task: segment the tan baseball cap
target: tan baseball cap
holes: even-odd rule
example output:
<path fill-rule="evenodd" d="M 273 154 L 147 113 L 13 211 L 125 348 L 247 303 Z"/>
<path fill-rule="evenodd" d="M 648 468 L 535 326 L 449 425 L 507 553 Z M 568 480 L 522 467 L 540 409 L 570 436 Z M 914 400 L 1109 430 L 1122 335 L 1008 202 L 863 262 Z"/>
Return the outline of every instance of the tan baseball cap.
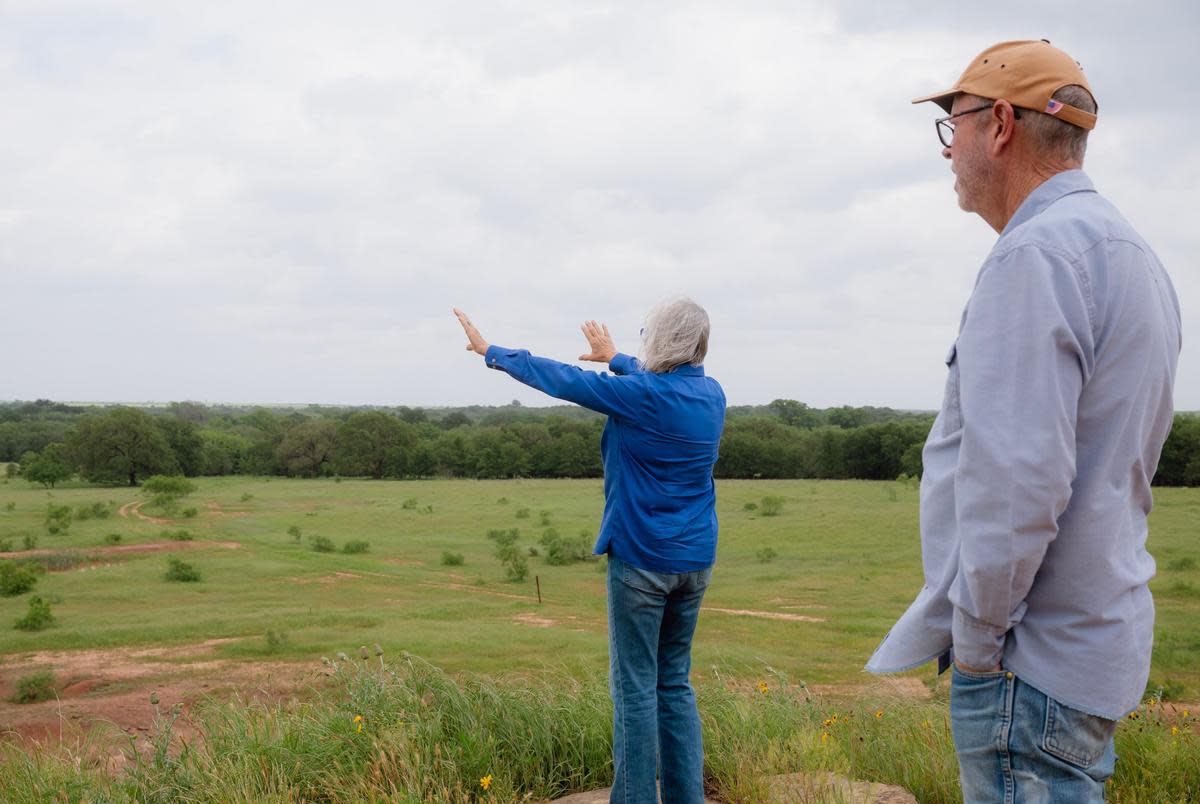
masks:
<path fill-rule="evenodd" d="M 983 51 L 970 63 L 952 89 L 913 99 L 913 104 L 934 101 L 949 113 L 955 96 L 962 92 L 990 99 L 1009 101 L 1014 106 L 1046 113 L 1079 127 L 1090 130 L 1096 126 L 1096 115 L 1053 99 L 1053 94 L 1064 86 L 1079 85 L 1091 91 L 1080 65 L 1067 54 L 1043 39 L 1005 42 L 994 45 Z"/>

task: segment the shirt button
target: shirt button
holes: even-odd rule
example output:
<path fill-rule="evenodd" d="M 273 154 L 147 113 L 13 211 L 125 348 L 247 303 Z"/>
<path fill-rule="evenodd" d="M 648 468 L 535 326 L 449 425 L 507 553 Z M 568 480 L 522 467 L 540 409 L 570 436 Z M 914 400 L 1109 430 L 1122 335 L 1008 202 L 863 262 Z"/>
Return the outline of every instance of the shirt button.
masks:
<path fill-rule="evenodd" d="M 1010 671 L 1006 673 L 1006 678 L 1007 680 L 1011 680 L 1014 678 L 1014 674 Z"/>

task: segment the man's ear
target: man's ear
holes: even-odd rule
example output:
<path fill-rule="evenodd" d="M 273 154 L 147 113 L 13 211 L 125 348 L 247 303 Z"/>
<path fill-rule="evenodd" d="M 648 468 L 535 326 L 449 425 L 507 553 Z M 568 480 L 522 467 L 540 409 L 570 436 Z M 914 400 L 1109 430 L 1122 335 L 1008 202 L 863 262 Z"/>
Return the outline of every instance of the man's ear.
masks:
<path fill-rule="evenodd" d="M 997 100 L 990 111 L 988 119 L 988 127 L 989 135 L 987 144 L 990 155 L 997 156 L 1012 144 L 1015 132 L 1016 110 L 1007 100 Z"/>

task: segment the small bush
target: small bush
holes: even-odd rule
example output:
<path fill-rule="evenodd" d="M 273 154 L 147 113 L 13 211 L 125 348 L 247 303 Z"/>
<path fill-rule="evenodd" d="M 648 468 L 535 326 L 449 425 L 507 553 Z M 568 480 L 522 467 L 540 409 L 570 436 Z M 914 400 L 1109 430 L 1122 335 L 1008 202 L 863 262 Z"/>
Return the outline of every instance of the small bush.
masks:
<path fill-rule="evenodd" d="M 746 502 L 743 506 L 743 511 L 752 512 L 758 510 L 758 504 L 754 502 Z"/>
<path fill-rule="evenodd" d="M 512 529 L 493 529 L 488 531 L 487 538 L 496 542 L 498 547 L 502 547 L 514 544 L 519 539 L 520 533 L 520 529 L 514 528 Z"/>
<path fill-rule="evenodd" d="M 25 616 L 17 620 L 14 626 L 17 630 L 30 631 L 40 631 L 52 625 L 55 619 L 51 612 L 50 603 L 35 595 L 29 599 L 28 610 Z"/>
<path fill-rule="evenodd" d="M 562 539 L 555 528 L 548 528 L 543 533 L 540 542 L 546 549 L 545 561 L 547 565 L 560 566 L 586 560 L 590 557 L 590 547 L 591 535 L 586 531 L 582 531 L 578 537 L 571 539 Z"/>
<path fill-rule="evenodd" d="M 10 700 L 14 703 L 20 704 L 31 703 L 54 699 L 56 695 L 56 682 L 53 673 L 49 671 L 40 671 L 20 677 L 17 681 L 14 694 Z"/>
<path fill-rule="evenodd" d="M 143 491 L 155 496 L 168 496 L 174 498 L 189 495 L 197 490 L 196 484 L 182 476 L 154 475 L 144 481 L 142 485 Z"/>
<path fill-rule="evenodd" d="M 195 518 L 198 514 L 198 509 L 195 507 L 188 507 L 190 508 L 183 509 L 181 513 L 184 518 Z"/>
<path fill-rule="evenodd" d="M 447 551 L 443 551 L 441 559 L 441 564 L 444 566 L 462 566 L 465 562 L 464 555 L 461 553 L 455 553 Z"/>
<path fill-rule="evenodd" d="M 239 500 L 244 503 L 250 501 L 254 498 L 253 494 L 247 492 L 242 494 Z"/>
<path fill-rule="evenodd" d="M 369 542 L 362 540 L 352 540 L 344 543 L 342 550 L 343 554 L 358 554 L 367 553 L 370 547 Z"/>
<path fill-rule="evenodd" d="M 430 504 L 425 506 L 422 510 L 423 513 L 428 514 L 432 514 L 434 511 L 434 507 Z"/>
<path fill-rule="evenodd" d="M 1 560 L 0 565 L 0 596 L 9 597 L 20 595 L 32 589 L 36 583 L 36 576 L 28 569 L 10 560 Z"/>
<path fill-rule="evenodd" d="M 518 508 L 515 514 L 515 518 L 522 519 L 529 518 L 530 514 L 530 509 L 522 507 L 523 508 Z"/>
<path fill-rule="evenodd" d="M 766 496 L 761 499 L 760 506 L 761 515 L 769 517 L 777 516 L 782 512 L 785 500 L 785 497 L 775 496 Z"/>
<path fill-rule="evenodd" d="M 6 511 L 10 512 L 14 511 L 16 507 L 16 503 L 13 501 L 9 501 L 11 502 L 6 503 L 5 508 Z M 9 465 L 12 466 L 12 464 Z"/>
<path fill-rule="evenodd" d="M 518 582 L 524 580 L 528 572 L 528 562 L 514 544 L 509 544 L 501 547 L 497 550 L 497 556 L 504 567 L 506 576 L 509 581 Z"/>
<path fill-rule="evenodd" d="M 540 554 L 538 548 L 535 546 L 530 546 L 527 551 L 529 557 L 538 557 Z"/>
<path fill-rule="evenodd" d="M 300 542 L 302 537 L 302 532 L 300 526 L 292 525 L 287 530 L 288 535 L 292 537 L 295 542 Z"/>
<path fill-rule="evenodd" d="M 541 511 L 539 515 L 539 525 L 544 527 L 550 525 L 550 511 Z"/>
<path fill-rule="evenodd" d="M 310 543 L 316 552 L 327 553 L 335 552 L 336 548 L 335 544 L 329 538 L 322 536 L 310 536 Z"/>
<path fill-rule="evenodd" d="M 109 533 L 104 538 L 104 543 L 110 545 L 118 545 L 122 540 L 122 535 L 118 533 Z"/>
<path fill-rule="evenodd" d="M 0 553 L 11 552 L 13 551 L 13 543 L 11 539 L 0 539 Z"/>
<path fill-rule="evenodd" d="M 507 497 L 503 496 L 497 499 L 497 504 L 504 505 L 510 503 Z M 12 503 L 9 504 L 12 505 Z"/>
<path fill-rule="evenodd" d="M 266 652 L 271 653 L 277 653 L 286 649 L 289 645 L 289 639 L 286 632 L 268 629 L 265 635 L 266 645 Z"/>
<path fill-rule="evenodd" d="M 1167 565 L 1167 571 L 1185 571 L 1197 569 L 1197 563 L 1195 559 L 1191 557 L 1185 557 L 1170 561 Z"/>
<path fill-rule="evenodd" d="M 74 519 L 81 521 L 85 521 L 91 519 L 105 519 L 109 517 L 111 513 L 111 509 L 106 503 L 97 501 L 90 504 L 81 504 L 75 508 Z"/>
<path fill-rule="evenodd" d="M 198 570 L 192 565 L 175 558 L 170 558 L 168 561 L 168 570 L 165 576 L 166 581 L 179 582 L 197 582 L 201 580 L 201 576 Z"/>
<path fill-rule="evenodd" d="M 23 549 L 27 551 L 36 549 L 38 545 L 38 537 L 34 534 L 27 533 L 23 535 L 22 542 Z"/>
<path fill-rule="evenodd" d="M 51 535 L 55 535 L 65 532 L 69 529 L 73 518 L 73 512 L 70 506 L 64 505 L 57 505 L 48 502 L 45 519 L 45 525 L 48 531 Z"/>
<path fill-rule="evenodd" d="M 165 530 L 160 533 L 160 538 L 169 541 L 192 541 L 195 539 L 194 534 L 186 530 L 182 529 L 177 531 Z"/>
<path fill-rule="evenodd" d="M 777 552 L 772 547 L 765 547 L 756 552 L 756 556 L 758 561 L 762 563 L 769 563 L 778 556 Z"/>
<path fill-rule="evenodd" d="M 418 504 L 418 500 L 414 497 L 406 498 L 402 503 L 401 508 L 404 510 L 412 510 L 416 509 Z"/>

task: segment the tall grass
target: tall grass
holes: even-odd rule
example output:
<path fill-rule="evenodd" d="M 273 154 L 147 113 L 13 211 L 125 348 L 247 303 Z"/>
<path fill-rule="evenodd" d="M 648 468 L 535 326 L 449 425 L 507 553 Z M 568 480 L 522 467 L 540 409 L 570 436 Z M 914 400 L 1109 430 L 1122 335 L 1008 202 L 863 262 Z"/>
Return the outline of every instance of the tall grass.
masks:
<path fill-rule="evenodd" d="M 610 705 L 604 680 L 551 676 L 501 684 L 477 676 L 459 680 L 407 653 L 393 664 L 365 651 L 362 660 L 340 656 L 325 664 L 329 677 L 307 700 L 278 704 L 209 701 L 190 718 L 197 735 L 186 742 L 177 736 L 178 709 L 159 713 L 149 737 L 126 747 L 126 770 L 109 776 L 94 743 L 29 751 L 11 745 L 0 747 L 0 800 L 183 801 L 288 801 L 512 802 L 544 799 L 611 783 Z M 698 688 L 706 748 L 705 781 L 711 795 L 728 802 L 768 801 L 770 775 L 803 771 L 814 781 L 793 789 L 791 795 L 807 801 L 838 800 L 838 793 L 822 788 L 823 772 L 904 786 L 923 802 L 961 801 L 945 701 L 904 700 L 837 702 L 810 696 L 804 686 L 774 675 L 751 686 L 714 678 Z M 1121 759 L 1109 796 L 1123 802 L 1196 801 L 1200 783 L 1200 745 L 1193 718 L 1152 703 L 1119 728 L 1117 749 Z"/>

